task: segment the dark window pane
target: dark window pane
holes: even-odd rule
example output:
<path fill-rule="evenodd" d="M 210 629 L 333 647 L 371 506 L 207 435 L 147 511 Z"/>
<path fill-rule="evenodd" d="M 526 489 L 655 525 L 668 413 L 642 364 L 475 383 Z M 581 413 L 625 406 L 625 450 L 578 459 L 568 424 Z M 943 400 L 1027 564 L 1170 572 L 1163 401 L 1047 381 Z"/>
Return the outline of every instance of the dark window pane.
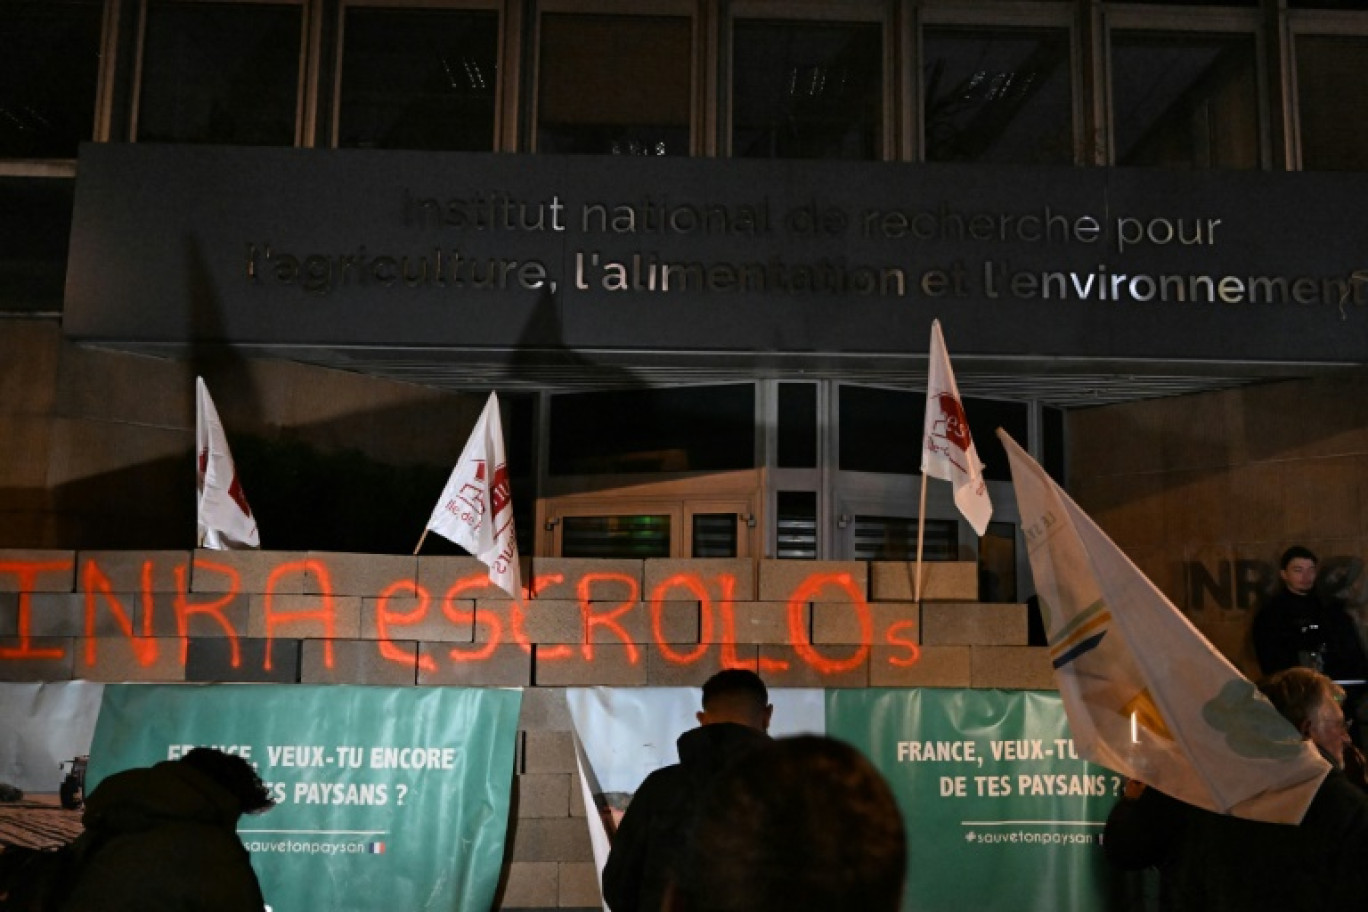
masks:
<path fill-rule="evenodd" d="M 1362 88 L 1368 81 L 1368 37 L 1344 37 L 1298 36 L 1295 43 L 1298 99 L 1303 170 L 1368 170 L 1368 119 L 1363 115 Z"/>
<path fill-rule="evenodd" d="M 349 7 L 346 12 L 339 115 L 339 146 L 368 148 L 488 151 L 494 149 L 495 93 L 497 79 L 498 15 L 494 12 L 439 10 L 380 9 Z"/>
<path fill-rule="evenodd" d="M 845 384 L 839 388 L 839 466 L 840 470 L 909 474 L 919 472 L 922 447 L 921 435 L 926 398 L 925 393 L 881 389 Z"/>
<path fill-rule="evenodd" d="M 193 3 L 153 2 L 148 8 L 137 132 L 138 141 L 271 145 L 292 145 L 295 141 L 303 11 L 301 6 L 246 3 Z"/>
<path fill-rule="evenodd" d="M 734 25 L 732 140 L 733 157 L 847 159 L 870 160 L 880 158 L 882 138 L 882 26 L 862 23 L 740 21 Z"/>
<path fill-rule="evenodd" d="M 918 521 L 914 518 L 856 515 L 854 529 L 855 551 L 853 559 L 861 561 L 915 561 L 917 557 Z M 956 520 L 927 520 L 923 534 L 922 557 L 923 561 L 952 561 L 958 559 L 958 529 Z"/>
<path fill-rule="evenodd" d="M 1012 523 L 990 522 L 985 534 L 979 541 L 979 599 L 984 602 L 1011 603 L 1017 600 L 1016 555 L 1016 528 Z"/>
<path fill-rule="evenodd" d="M 952 28 L 927 28 L 924 35 L 924 125 L 927 161 L 950 161 L 1043 164 L 1065 164 L 1073 162 L 1073 125 L 1071 101 L 1069 37 L 1064 30 L 988 31 Z"/>
<path fill-rule="evenodd" d="M 684 17 L 548 15 L 542 16 L 541 25 L 536 151 L 544 153 L 587 153 L 645 155 L 685 155 L 689 154 L 691 91 L 691 22 Z"/>
<path fill-rule="evenodd" d="M 1066 484 L 1066 462 L 1064 428 L 1064 413 L 1062 409 L 1046 407 L 1042 411 L 1042 434 L 1043 466 L 1054 481 L 1062 486 Z"/>
<path fill-rule="evenodd" d="M 1254 37 L 1249 35 L 1216 35 L 1201 33 L 1112 33 L 1112 82 L 1116 163 L 1123 165 L 1192 168 L 1256 168 L 1258 164 L 1259 132 Z"/>
<path fill-rule="evenodd" d="M 996 437 L 996 429 L 1001 428 L 1022 445 L 1028 440 L 1028 406 L 1023 403 L 964 397 L 963 404 L 970 428 L 970 432 L 980 459 L 985 464 L 984 477 L 989 480 L 1010 482 L 1011 478 L 1006 452 Z"/>
<path fill-rule="evenodd" d="M 7 2 L 0 6 L 0 158 L 76 158 L 78 142 L 92 139 L 97 88 L 103 0 L 42 0 L 38 2 Z"/>
<path fill-rule="evenodd" d="M 666 515 L 625 515 L 621 516 L 579 516 L 563 518 L 562 556 L 594 558 L 662 558 L 670 556 L 670 517 Z"/>
<path fill-rule="evenodd" d="M 1288 0 L 1288 7 L 1363 11 L 1368 9 L 1368 0 Z"/>
<path fill-rule="evenodd" d="M 613 391 L 561 395 L 552 398 L 550 422 L 550 471 L 552 475 L 723 470 L 754 468 L 754 387 L 751 383 L 719 386 Z"/>
<path fill-rule="evenodd" d="M 815 492 L 799 491 L 781 491 L 776 493 L 776 556 L 780 559 L 802 559 L 815 560 L 817 555 L 817 496 Z"/>
<path fill-rule="evenodd" d="M 815 468 L 817 464 L 818 446 L 817 423 L 817 386 L 810 383 L 778 383 L 777 448 L 777 466 L 785 468 Z"/>
<path fill-rule="evenodd" d="M 694 514 L 693 519 L 691 556 L 695 558 L 729 558 L 737 556 L 739 516 L 735 513 L 721 513 L 719 514 Z"/>
<path fill-rule="evenodd" d="M 8 312 L 60 311 L 63 303 L 67 256 L 74 201 L 74 181 L 66 179 L 0 178 L 0 310 Z"/>

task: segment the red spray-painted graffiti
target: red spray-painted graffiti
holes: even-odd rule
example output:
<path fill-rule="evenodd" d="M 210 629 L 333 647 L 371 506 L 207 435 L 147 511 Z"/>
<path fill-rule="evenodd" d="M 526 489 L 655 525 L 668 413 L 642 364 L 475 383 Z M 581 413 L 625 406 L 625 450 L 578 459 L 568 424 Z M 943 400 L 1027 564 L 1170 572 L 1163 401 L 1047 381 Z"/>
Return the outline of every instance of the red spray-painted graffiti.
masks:
<path fill-rule="evenodd" d="M 748 662 L 738 651 L 735 576 L 728 574 L 677 573 L 657 583 L 643 598 L 638 578 L 620 572 L 585 572 L 573 582 L 584 634 L 580 645 L 535 643 L 526 630 L 527 601 L 513 600 L 504 616 L 480 605 L 476 598 L 495 592 L 484 572 L 461 577 L 440 594 L 440 616 L 454 626 L 480 628 L 474 642 L 451 645 L 445 656 L 452 664 L 488 661 L 501 644 L 511 643 L 530 653 L 535 647 L 538 662 L 571 659 L 577 648 L 585 662 L 594 662 L 596 644 L 621 643 L 630 664 L 642 662 L 642 646 L 627 629 L 632 611 L 648 611 L 651 643 L 665 661 L 678 667 L 698 663 L 716 646 L 722 667 L 754 666 L 761 672 L 787 670 L 792 661 L 770 655 Z M 921 657 L 914 620 L 893 620 L 883 631 L 874 630 L 874 614 L 860 586 L 850 574 L 825 572 L 804 577 L 786 598 L 787 646 L 793 650 L 793 659 L 822 675 L 839 675 L 867 662 L 875 645 L 889 646 L 885 661 L 896 668 L 914 665 Z M 322 639 L 324 666 L 333 668 L 332 640 L 337 637 L 338 609 L 327 561 L 312 558 L 278 563 L 269 573 L 262 594 L 266 670 L 271 670 L 271 642 L 287 633 Z M 102 639 L 97 634 L 100 610 L 107 610 L 141 666 L 156 664 L 164 640 L 155 635 L 158 596 L 153 587 L 153 561 L 143 561 L 140 580 L 141 624 L 123 602 L 97 558 L 84 560 L 77 582 L 84 599 L 84 648 L 77 661 L 94 667 Z M 240 667 L 242 633 L 227 612 L 243 590 L 239 571 L 229 565 L 199 558 L 195 572 L 222 575 L 217 591 L 191 593 L 185 563 L 171 568 L 175 585 L 169 601 L 183 665 L 186 661 L 192 619 L 203 618 L 218 626 L 229 644 L 231 666 Z M 33 594 L 44 575 L 70 573 L 72 561 L 0 561 L 0 577 L 9 576 L 17 583 L 17 635 L 0 648 L 0 662 L 65 659 L 65 649 L 33 634 Z M 435 595 L 413 578 L 395 579 L 379 593 L 374 614 L 376 647 L 381 658 L 410 666 L 414 655 L 396 645 L 410 629 L 429 622 Z M 851 611 L 860 636 L 854 644 L 819 647 L 808 633 L 808 604 L 834 592 L 845 610 Z M 666 629 L 666 604 L 683 599 L 699 603 L 698 643 L 672 643 Z M 314 591 L 308 607 L 292 609 L 281 604 L 287 580 L 301 574 L 310 576 Z M 563 574 L 542 574 L 531 580 L 531 592 L 540 593 L 567 583 Z M 429 673 L 438 669 L 433 652 L 419 654 L 419 666 Z"/>

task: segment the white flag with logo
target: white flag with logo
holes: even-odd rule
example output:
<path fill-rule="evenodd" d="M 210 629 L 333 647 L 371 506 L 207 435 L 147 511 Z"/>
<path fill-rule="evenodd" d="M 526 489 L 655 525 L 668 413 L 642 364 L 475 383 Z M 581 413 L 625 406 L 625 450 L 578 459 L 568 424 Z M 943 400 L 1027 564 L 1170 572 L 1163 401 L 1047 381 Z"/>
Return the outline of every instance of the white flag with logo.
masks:
<path fill-rule="evenodd" d="M 1058 686 L 1079 756 L 1146 783 L 1187 803 L 1216 812 L 1276 823 L 1298 823 L 1330 767 L 1314 748 L 1206 639 L 1137 567 L 1004 431 L 997 431 L 1008 454 L 1025 539 Z"/>
<path fill-rule="evenodd" d="M 220 419 L 203 379 L 196 377 L 197 413 L 196 430 L 198 547 L 217 550 L 236 549 L 254 549 L 260 547 L 257 525 L 242 488 Z"/>
<path fill-rule="evenodd" d="M 973 441 L 946 350 L 939 322 L 935 320 L 932 327 L 921 466 L 923 474 L 948 481 L 952 484 L 954 503 L 980 537 L 984 535 L 992 514 L 992 507 L 983 474 L 983 468 Z"/>
<path fill-rule="evenodd" d="M 521 598 L 520 571 L 507 466 L 497 396 L 492 392 L 431 515 L 427 528 L 460 545 L 488 566 L 490 580 L 514 598 Z"/>

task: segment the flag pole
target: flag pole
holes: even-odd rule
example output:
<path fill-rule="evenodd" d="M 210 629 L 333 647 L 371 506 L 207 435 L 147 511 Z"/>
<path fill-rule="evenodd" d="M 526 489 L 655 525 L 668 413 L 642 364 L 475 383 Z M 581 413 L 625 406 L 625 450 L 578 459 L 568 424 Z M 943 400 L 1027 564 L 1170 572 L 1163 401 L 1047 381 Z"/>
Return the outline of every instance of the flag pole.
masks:
<path fill-rule="evenodd" d="M 914 594 L 914 601 L 920 604 L 921 598 L 924 520 L 927 488 L 927 473 L 922 470 L 918 522 L 918 528 L 915 573 Z"/>
<path fill-rule="evenodd" d="M 427 534 L 429 530 L 425 528 L 413 552 L 414 556 L 418 554 L 425 540 Z"/>

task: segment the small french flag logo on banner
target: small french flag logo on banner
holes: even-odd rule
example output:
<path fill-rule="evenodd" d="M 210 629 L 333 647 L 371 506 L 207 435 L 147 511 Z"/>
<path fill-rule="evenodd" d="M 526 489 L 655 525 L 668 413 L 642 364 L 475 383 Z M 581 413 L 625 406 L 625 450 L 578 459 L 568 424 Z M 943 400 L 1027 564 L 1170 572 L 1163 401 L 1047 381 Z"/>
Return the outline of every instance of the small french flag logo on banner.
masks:
<path fill-rule="evenodd" d="M 385 854 L 386 848 L 386 844 L 383 842 L 373 842 L 367 844 L 367 854 Z"/>

